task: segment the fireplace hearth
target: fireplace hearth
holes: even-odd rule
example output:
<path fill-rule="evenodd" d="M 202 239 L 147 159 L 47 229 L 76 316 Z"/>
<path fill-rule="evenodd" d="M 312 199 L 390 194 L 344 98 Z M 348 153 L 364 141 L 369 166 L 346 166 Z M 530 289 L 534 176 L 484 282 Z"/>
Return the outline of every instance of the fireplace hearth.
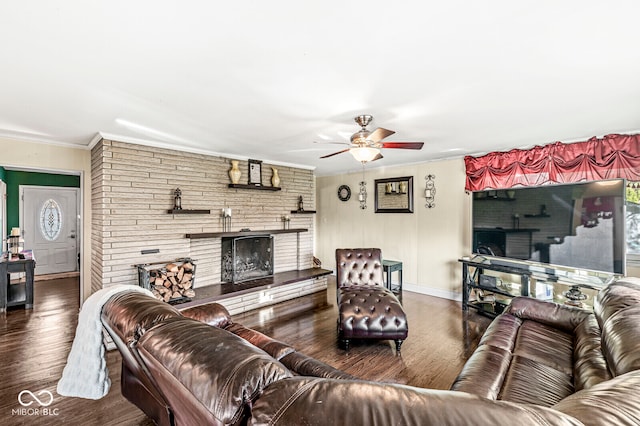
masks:
<path fill-rule="evenodd" d="M 273 275 L 273 236 L 269 235 L 259 235 L 257 236 L 245 236 L 229 238 L 222 238 L 222 256 L 221 281 L 226 282 L 237 283 Z"/>

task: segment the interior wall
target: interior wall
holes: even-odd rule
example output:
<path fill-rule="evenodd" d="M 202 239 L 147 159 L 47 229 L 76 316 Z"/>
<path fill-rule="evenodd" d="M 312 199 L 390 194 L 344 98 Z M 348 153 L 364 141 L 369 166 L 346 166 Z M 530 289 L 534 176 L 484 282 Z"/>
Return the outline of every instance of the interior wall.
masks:
<path fill-rule="evenodd" d="M 368 193 L 367 208 L 363 210 L 359 207 L 358 197 L 359 183 L 362 179 L 362 173 L 323 177 L 317 177 L 316 182 L 318 210 L 317 219 L 316 254 L 326 269 L 335 269 L 335 249 L 350 247 L 380 247 L 385 259 L 403 261 L 403 280 L 405 289 L 448 298 L 459 298 L 461 294 L 461 267 L 456 259 L 469 254 L 471 237 L 470 228 L 470 196 L 464 191 L 465 175 L 463 159 L 455 159 L 402 166 L 365 169 L 365 178 Z M 374 213 L 374 179 L 414 176 L 414 213 Z M 427 174 L 435 174 L 435 208 L 426 208 L 424 194 Z M 337 194 L 338 187 L 343 184 L 350 185 L 352 196 L 346 203 L 339 200 Z"/>
<path fill-rule="evenodd" d="M 38 171 L 58 172 L 63 173 L 79 173 L 82 190 L 82 222 L 83 226 L 81 256 L 81 272 L 82 296 L 86 299 L 90 294 L 91 242 L 91 164 L 90 151 L 86 148 L 28 142 L 4 138 L 0 138 L 0 150 L 2 154 L 1 162 L 3 167 L 23 168 Z"/>

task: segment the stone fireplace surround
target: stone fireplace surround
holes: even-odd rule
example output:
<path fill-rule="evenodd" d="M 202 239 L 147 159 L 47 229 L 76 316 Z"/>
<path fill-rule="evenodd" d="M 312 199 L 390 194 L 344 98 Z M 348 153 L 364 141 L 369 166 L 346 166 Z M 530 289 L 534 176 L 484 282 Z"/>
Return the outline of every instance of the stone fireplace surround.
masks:
<path fill-rule="evenodd" d="M 314 214 L 290 214 L 298 206 L 298 197 L 302 194 L 306 208 L 311 209 L 315 206 L 315 182 L 312 170 L 278 165 L 281 182 L 280 191 L 259 191 L 229 187 L 228 171 L 231 166 L 228 158 L 184 152 L 103 139 L 92 148 L 92 260 L 91 277 L 92 291 L 117 284 L 137 284 L 136 263 L 152 263 L 159 259 L 190 257 L 198 261 L 198 276 L 194 288 L 197 294 L 222 293 L 221 270 L 221 235 L 195 239 L 194 235 L 222 233 L 221 208 L 231 207 L 234 213 L 232 231 L 248 228 L 255 232 L 272 234 L 274 238 L 274 280 L 287 283 L 282 287 L 292 286 L 290 294 L 282 297 L 294 298 L 304 293 L 319 291 L 326 287 L 326 279 L 314 277 L 296 284 L 290 282 L 289 278 L 278 280 L 281 274 L 295 275 L 313 267 Z M 182 209 L 210 210 L 212 214 L 171 214 L 166 211 L 173 205 L 173 193 L 178 186 L 182 191 Z M 285 215 L 291 215 L 290 229 L 285 234 L 281 218 Z M 256 300 L 280 300 L 280 295 L 258 294 Z M 240 161 L 241 181 L 248 176 L 247 162 Z M 263 167 L 262 182 L 270 182 L 269 167 Z"/>

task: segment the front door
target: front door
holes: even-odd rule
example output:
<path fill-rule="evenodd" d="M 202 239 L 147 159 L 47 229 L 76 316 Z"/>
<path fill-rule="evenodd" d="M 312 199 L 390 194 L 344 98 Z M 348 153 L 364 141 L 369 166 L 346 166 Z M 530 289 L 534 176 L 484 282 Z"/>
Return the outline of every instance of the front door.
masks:
<path fill-rule="evenodd" d="M 77 237 L 79 188 L 20 186 L 21 198 L 20 220 L 26 249 L 32 249 L 36 262 L 36 275 L 78 271 L 78 244 Z"/>

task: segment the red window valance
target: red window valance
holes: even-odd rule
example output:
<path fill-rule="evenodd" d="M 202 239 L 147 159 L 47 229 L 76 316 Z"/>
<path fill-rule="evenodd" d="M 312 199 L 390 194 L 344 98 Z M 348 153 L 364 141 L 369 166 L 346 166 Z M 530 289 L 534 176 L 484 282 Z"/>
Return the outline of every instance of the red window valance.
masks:
<path fill-rule="evenodd" d="M 567 143 L 558 142 L 542 146 L 536 146 L 528 150 L 516 149 L 506 152 L 493 152 L 480 157 L 465 156 L 466 176 L 466 189 L 472 191 L 488 189 L 502 189 L 518 186 L 536 186 L 552 183 L 565 183 L 620 178 L 636 181 L 640 181 L 640 135 L 621 135 L 613 134 L 599 139 L 595 137 L 583 142 Z"/>

